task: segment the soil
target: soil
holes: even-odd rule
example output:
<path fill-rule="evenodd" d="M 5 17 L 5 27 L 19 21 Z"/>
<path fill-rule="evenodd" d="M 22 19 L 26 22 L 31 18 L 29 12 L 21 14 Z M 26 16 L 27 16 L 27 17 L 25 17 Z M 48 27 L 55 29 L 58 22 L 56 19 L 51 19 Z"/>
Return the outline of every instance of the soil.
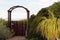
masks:
<path fill-rule="evenodd" d="M 15 37 L 8 39 L 5 40 L 28 40 L 23 36 L 15 36 Z"/>

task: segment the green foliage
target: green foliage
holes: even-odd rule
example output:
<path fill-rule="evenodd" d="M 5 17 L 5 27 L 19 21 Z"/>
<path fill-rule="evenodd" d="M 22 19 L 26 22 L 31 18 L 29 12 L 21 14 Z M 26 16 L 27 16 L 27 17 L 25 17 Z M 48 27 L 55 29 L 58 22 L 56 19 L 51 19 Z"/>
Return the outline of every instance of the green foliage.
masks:
<path fill-rule="evenodd" d="M 33 18 L 29 19 L 33 21 L 32 22 L 28 21 L 30 22 L 29 26 L 28 37 L 31 38 L 37 38 L 35 37 L 39 38 L 41 35 L 38 34 L 40 33 L 36 33 L 36 28 L 39 23 L 43 20 L 47 18 L 42 15 L 41 16 L 37 14 L 35 17 L 36 18 Z M 42 16 L 43 16 L 43 17 L 42 18 Z"/>
<path fill-rule="evenodd" d="M 50 10 L 54 12 L 55 17 L 59 17 L 60 19 L 60 2 L 57 2 L 55 3 L 49 7 L 47 8 Z"/>
<path fill-rule="evenodd" d="M 56 22 L 57 18 L 55 18 L 52 12 L 48 11 L 50 15 L 49 14 L 50 18 L 47 19 L 47 17 L 45 20 L 41 21 L 42 22 L 38 24 L 37 29 L 37 30 L 41 32 L 41 34 L 47 38 L 47 40 L 49 40 L 56 37 Z"/>
<path fill-rule="evenodd" d="M 12 37 L 14 33 L 6 26 L 7 22 L 5 20 L 1 19 L 0 20 L 0 38 L 8 38 Z"/>
<path fill-rule="evenodd" d="M 42 8 L 35 17 L 30 19 L 32 22 L 28 21 L 30 22 L 29 27 L 28 35 L 29 39 L 33 39 L 38 38 L 37 40 L 46 40 L 44 39 L 51 40 L 55 40 L 57 36 L 58 38 L 60 34 L 60 2 L 56 2 L 58 3 L 55 3 L 51 6 L 46 8 Z"/>
<path fill-rule="evenodd" d="M 32 16 L 31 14 L 31 17 L 29 19 L 29 24 L 31 24 L 31 23 L 35 17 L 34 13 Z"/>
<path fill-rule="evenodd" d="M 33 18 L 30 18 L 30 19 L 29 23 L 30 21 L 29 28 L 28 34 L 30 35 L 28 35 L 30 39 L 31 38 L 42 36 L 38 34 L 40 33 L 36 33 L 36 28 L 41 21 L 47 18 L 48 18 L 49 15 L 47 10 L 48 9 L 44 8 L 42 10 L 41 8 L 41 12 L 40 10 L 37 15 Z M 32 21 L 32 22 L 31 23 L 31 21 Z"/>
<path fill-rule="evenodd" d="M 21 20 L 17 21 L 19 22 L 27 22 L 27 20 L 25 19 Z"/>

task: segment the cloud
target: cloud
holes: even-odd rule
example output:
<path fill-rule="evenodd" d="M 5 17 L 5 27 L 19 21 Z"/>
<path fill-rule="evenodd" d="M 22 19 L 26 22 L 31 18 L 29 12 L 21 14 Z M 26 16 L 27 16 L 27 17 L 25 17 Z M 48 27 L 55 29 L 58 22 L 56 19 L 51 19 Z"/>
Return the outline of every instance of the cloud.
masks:
<path fill-rule="evenodd" d="M 9 8 L 13 6 L 16 6 L 16 5 L 21 5 L 27 8 L 30 10 L 30 15 L 32 15 L 32 14 L 37 14 L 37 13 L 41 8 L 47 7 L 53 4 L 54 2 L 58 0 L 52 0 L 52 1 L 51 0 L 46 0 L 44 1 L 44 0 L 0 0 L 0 13 L 1 14 L 0 17 L 2 17 L 2 18 L 7 19 L 8 14 L 7 11 Z M 24 10 L 17 10 L 15 11 L 14 9 L 12 16 L 13 15 L 13 19 L 17 19 L 18 18 L 21 17 L 21 18 L 25 18 L 26 17 L 26 14 L 25 14 L 26 12 Z M 21 13 L 24 13 L 24 14 L 21 14 L 25 16 L 19 16 L 20 14 L 19 15 L 17 13 L 20 13 L 21 12 Z M 19 17 L 16 17 L 16 16 L 19 16 Z M 5 17 L 6 16 L 6 17 Z"/>

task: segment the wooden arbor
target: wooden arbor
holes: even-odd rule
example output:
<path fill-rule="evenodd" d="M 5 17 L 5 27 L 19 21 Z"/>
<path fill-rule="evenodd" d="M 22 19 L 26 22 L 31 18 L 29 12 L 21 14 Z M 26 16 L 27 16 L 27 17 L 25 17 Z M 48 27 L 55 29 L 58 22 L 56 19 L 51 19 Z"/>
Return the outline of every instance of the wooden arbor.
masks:
<path fill-rule="evenodd" d="M 16 8 L 22 8 L 26 10 L 27 14 L 27 22 L 26 33 L 26 37 L 27 35 L 28 26 L 29 18 L 29 10 L 26 8 L 22 6 L 15 6 L 11 7 L 8 11 L 8 27 L 12 28 L 11 27 L 11 15 L 12 11 Z"/>

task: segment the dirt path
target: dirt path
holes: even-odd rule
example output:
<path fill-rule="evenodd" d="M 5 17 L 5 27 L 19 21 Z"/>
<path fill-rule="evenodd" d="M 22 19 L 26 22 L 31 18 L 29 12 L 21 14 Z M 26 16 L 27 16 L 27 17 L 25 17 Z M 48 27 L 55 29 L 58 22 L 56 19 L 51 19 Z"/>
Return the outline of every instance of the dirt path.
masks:
<path fill-rule="evenodd" d="M 28 40 L 23 36 L 15 36 L 15 37 L 8 39 L 6 40 Z"/>

